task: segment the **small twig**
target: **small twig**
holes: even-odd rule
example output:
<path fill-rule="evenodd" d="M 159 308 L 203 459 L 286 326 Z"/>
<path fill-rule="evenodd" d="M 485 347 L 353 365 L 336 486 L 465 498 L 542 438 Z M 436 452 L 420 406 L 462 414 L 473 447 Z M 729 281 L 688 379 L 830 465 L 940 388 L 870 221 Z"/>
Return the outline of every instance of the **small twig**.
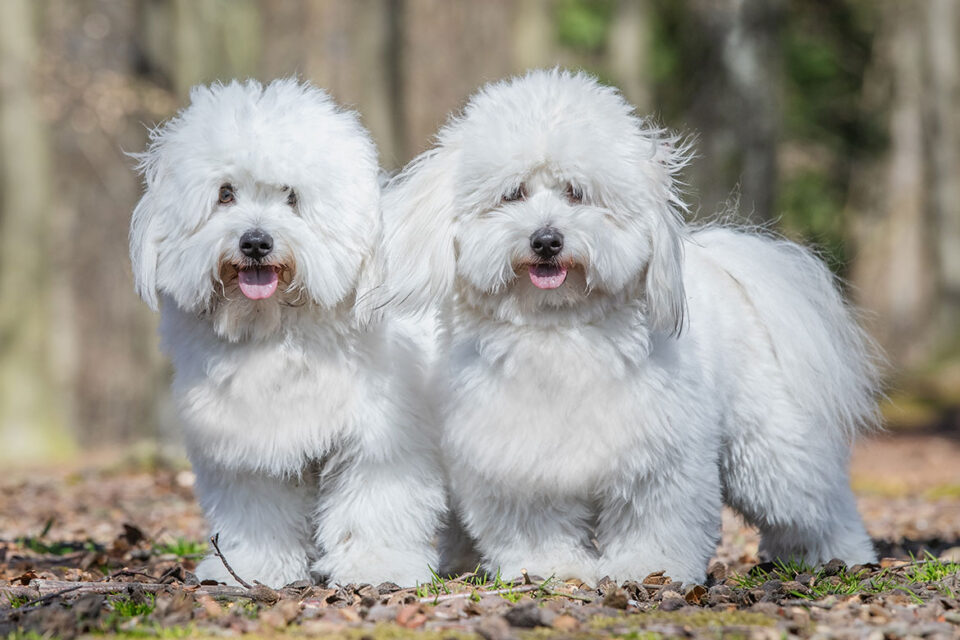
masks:
<path fill-rule="evenodd" d="M 466 580 L 476 577 L 478 573 L 470 571 L 470 572 L 463 573 L 448 581 L 449 582 L 465 583 Z"/>
<path fill-rule="evenodd" d="M 141 571 L 124 568 L 111 573 L 108 577 L 104 579 L 104 582 L 112 581 L 115 578 L 122 576 L 128 576 L 132 577 L 136 576 L 140 576 L 148 578 L 152 581 L 158 581 L 158 579 L 154 576 Z"/>
<path fill-rule="evenodd" d="M 882 571 L 892 570 L 896 570 L 916 566 L 921 566 L 931 562 L 931 559 L 927 558 L 928 559 L 917 560 L 906 562 L 906 561 L 901 564 L 896 565 L 883 568 Z"/>
<path fill-rule="evenodd" d="M 76 585 L 51 593 L 49 593 L 33 600 L 27 602 L 16 609 L 19 610 L 49 601 L 63 595 L 82 589 L 84 585 Z"/>
<path fill-rule="evenodd" d="M 214 549 L 215 553 L 232 577 L 242 586 L 248 590 L 253 589 L 253 586 L 248 583 L 237 575 L 236 573 L 230 565 L 218 546 L 219 532 L 210 538 L 210 541 Z"/>
<path fill-rule="evenodd" d="M 791 600 L 783 600 L 778 604 L 782 606 L 803 606 L 827 609 L 831 609 L 836 603 L 822 603 L 817 601 L 801 599 L 793 599 Z"/>
<path fill-rule="evenodd" d="M 538 590 L 542 587 L 539 585 L 526 585 L 518 587 L 499 589 L 490 591 L 474 590 L 459 593 L 439 595 L 434 597 L 425 597 L 419 599 L 419 603 L 428 604 L 472 597 L 475 593 L 481 595 L 499 595 L 513 593 L 524 593 Z"/>
<path fill-rule="evenodd" d="M 586 596 L 582 596 L 575 594 L 570 594 L 552 590 L 544 589 L 544 593 L 549 596 L 553 596 L 566 598 L 580 601 L 588 603 L 592 603 L 596 601 L 596 598 L 591 598 Z"/>
<path fill-rule="evenodd" d="M 249 591 L 244 588 L 221 585 L 175 585 L 155 583 L 127 582 L 94 582 L 90 581 L 76 582 L 56 580 L 35 579 L 30 582 L 30 588 L 36 588 L 43 597 L 56 597 L 71 591 L 77 591 L 81 594 L 93 593 L 107 594 L 127 591 L 130 587 L 135 587 L 149 593 L 155 593 L 164 589 L 180 590 L 199 595 L 204 594 L 216 597 L 239 598 L 251 598 Z"/>

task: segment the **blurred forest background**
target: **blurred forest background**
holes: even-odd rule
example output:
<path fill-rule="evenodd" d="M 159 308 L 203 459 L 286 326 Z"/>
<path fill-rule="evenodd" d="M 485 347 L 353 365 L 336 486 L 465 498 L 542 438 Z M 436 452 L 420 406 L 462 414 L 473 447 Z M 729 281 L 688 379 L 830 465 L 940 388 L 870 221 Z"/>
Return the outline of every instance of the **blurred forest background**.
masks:
<path fill-rule="evenodd" d="M 819 247 L 866 313 L 865 325 L 888 351 L 891 360 L 889 417 L 895 424 L 960 429 L 960 25 L 959 0 L 0 0 L 0 463 L 59 459 L 79 450 L 177 438 L 168 396 L 169 367 L 157 350 L 156 319 L 133 293 L 126 241 L 129 217 L 142 187 L 125 152 L 143 150 L 148 127 L 175 114 L 194 83 L 237 77 L 272 78 L 296 73 L 328 89 L 339 102 L 356 107 L 378 142 L 384 167 L 397 168 L 427 146 L 439 125 L 482 83 L 535 67 L 559 65 L 585 69 L 621 88 L 630 101 L 672 128 L 699 134 L 699 156 L 687 175 L 696 217 L 707 218 L 727 210 Z"/>

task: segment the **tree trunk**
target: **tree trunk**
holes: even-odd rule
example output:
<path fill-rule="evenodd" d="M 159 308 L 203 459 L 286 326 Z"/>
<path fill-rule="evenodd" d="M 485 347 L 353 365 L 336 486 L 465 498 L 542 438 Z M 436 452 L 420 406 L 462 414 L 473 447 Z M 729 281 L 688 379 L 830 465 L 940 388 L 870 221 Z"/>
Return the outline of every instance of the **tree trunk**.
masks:
<path fill-rule="evenodd" d="M 140 10 L 138 42 L 147 67 L 165 79 L 181 99 L 187 98 L 191 86 L 223 79 L 256 77 L 262 49 L 260 5 L 254 0 L 147 0 L 135 6 Z"/>
<path fill-rule="evenodd" d="M 883 23 L 875 41 L 875 62 L 865 82 L 866 109 L 880 108 L 889 101 L 888 126 L 890 145 L 887 155 L 878 162 L 855 169 L 851 187 L 851 219 L 854 223 L 855 259 L 851 273 L 858 304 L 872 312 L 870 329 L 888 352 L 894 364 L 915 366 L 929 354 L 936 298 L 936 255 L 932 237 L 924 133 L 924 31 L 920 4 L 889 1 L 884 6 Z"/>
<path fill-rule="evenodd" d="M 140 194 L 140 182 L 133 170 L 134 161 L 123 152 L 143 150 L 146 139 L 146 123 L 157 122 L 169 116 L 177 104 L 168 94 L 136 80 L 133 54 L 137 43 L 137 5 L 106 0 L 49 0 L 44 4 L 43 43 L 44 112 L 51 121 L 52 170 L 44 188 L 51 196 L 52 224 L 47 226 L 49 247 L 44 261 L 52 271 L 49 287 L 52 296 L 56 366 L 66 379 L 73 400 L 69 409 L 80 445 L 122 444 L 176 431 L 158 431 L 158 412 L 169 384 L 164 360 L 159 357 L 155 335 L 156 318 L 134 294 L 127 248 L 129 217 Z"/>
<path fill-rule="evenodd" d="M 648 68 L 651 44 L 650 25 L 650 6 L 648 2 L 637 0 L 619 0 L 608 39 L 607 52 L 607 67 L 612 77 L 626 98 L 637 107 L 639 113 L 645 114 L 653 109 L 650 72 Z"/>
<path fill-rule="evenodd" d="M 63 395 L 54 374 L 55 354 L 51 352 L 50 275 L 48 232 L 51 210 L 48 194 L 51 186 L 50 158 L 46 128 L 40 117 L 38 94 L 39 49 L 37 39 L 36 4 L 30 0 L 4 0 L 0 5 L 0 195 L 0 235 L 5 241 L 0 256 L 0 442 L 0 459 L 15 458 L 19 461 L 65 453 L 71 443 L 62 406 Z"/>
<path fill-rule="evenodd" d="M 401 21 L 401 58 L 403 62 L 400 81 L 405 88 L 401 108 L 405 116 L 409 145 L 404 151 L 404 160 L 430 146 L 432 138 L 449 113 L 458 111 L 480 83 L 505 77 L 513 71 L 512 48 L 508 37 L 512 32 L 514 3 L 504 0 L 486 0 L 477 3 L 464 0 L 404 0 Z"/>
<path fill-rule="evenodd" d="M 690 113 L 694 129 L 701 134 L 698 157 L 691 167 L 691 182 L 697 186 L 703 211 L 707 216 L 721 209 L 739 192 L 739 215 L 750 221 L 760 223 L 771 219 L 775 214 L 777 168 L 776 151 L 780 117 L 779 97 L 782 69 L 779 37 L 783 13 L 783 0 L 693 0 L 691 7 L 696 33 L 702 39 L 697 90 Z"/>
<path fill-rule="evenodd" d="M 929 150 L 930 201 L 937 242 L 938 267 L 941 290 L 939 294 L 940 305 L 938 342 L 949 342 L 956 339 L 960 322 L 960 8 L 955 0 L 930 0 L 924 4 L 925 18 L 927 65 L 929 82 L 925 93 L 928 102 L 927 113 L 926 139 Z"/>
<path fill-rule="evenodd" d="M 391 168 L 398 167 L 404 145 L 394 103 L 396 87 L 393 81 L 398 62 L 397 35 L 399 6 L 397 0 L 328 0 L 307 5 L 307 36 L 304 44 L 309 52 L 305 70 L 309 78 L 328 91 L 342 104 L 350 105 L 359 111 L 363 121 L 377 142 L 383 164 Z"/>
<path fill-rule="evenodd" d="M 549 65 L 556 55 L 555 36 L 553 17 L 553 11 L 555 4 L 552 0 L 523 0 L 518 3 L 513 18 L 512 43 L 513 73 L 521 73 L 528 69 L 542 68 Z"/>

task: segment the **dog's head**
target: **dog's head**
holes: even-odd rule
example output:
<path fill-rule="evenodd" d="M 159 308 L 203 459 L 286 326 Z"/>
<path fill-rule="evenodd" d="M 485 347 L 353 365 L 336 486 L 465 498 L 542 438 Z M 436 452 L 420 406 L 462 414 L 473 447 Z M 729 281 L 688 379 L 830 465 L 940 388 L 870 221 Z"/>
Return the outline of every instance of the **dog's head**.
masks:
<path fill-rule="evenodd" d="M 682 202 L 676 175 L 686 162 L 687 148 L 679 138 L 639 118 L 616 90 L 603 86 L 586 74 L 554 70 L 532 72 L 522 77 L 488 85 L 472 97 L 462 113 L 439 131 L 437 146 L 414 160 L 388 187 L 385 198 L 387 272 L 393 299 L 414 308 L 455 291 L 466 303 L 502 319 L 525 323 L 589 318 L 618 301 L 643 301 L 651 327 L 672 332 L 683 323 L 684 297 L 681 269 Z"/>
<path fill-rule="evenodd" d="M 378 168 L 375 147 L 355 115 L 338 109 L 325 92 L 290 78 L 262 86 L 254 81 L 194 88 L 190 104 L 172 120 L 152 131 L 148 149 L 138 157 L 147 188 L 134 212 L 131 225 L 130 250 L 137 291 L 155 310 L 161 295 L 186 311 L 208 315 L 221 335 L 233 339 L 273 331 L 286 311 L 306 305 L 331 309 L 348 302 L 377 278 L 373 255 L 380 234 Z"/>

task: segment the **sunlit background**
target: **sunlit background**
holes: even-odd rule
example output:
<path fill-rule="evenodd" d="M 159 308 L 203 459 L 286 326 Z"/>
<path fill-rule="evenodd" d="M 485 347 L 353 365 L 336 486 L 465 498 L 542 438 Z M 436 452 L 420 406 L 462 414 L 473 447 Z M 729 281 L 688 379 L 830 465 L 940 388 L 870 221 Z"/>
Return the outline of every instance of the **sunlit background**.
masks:
<path fill-rule="evenodd" d="M 379 145 L 383 166 L 395 170 L 427 146 L 439 125 L 481 84 L 532 68 L 557 65 L 587 70 L 621 89 L 631 102 L 669 126 L 698 136 L 698 158 L 685 176 L 697 219 L 730 213 L 817 246 L 866 313 L 864 323 L 890 354 L 890 392 L 883 408 L 892 428 L 960 436 L 960 322 L 960 3 L 953 0 L 647 0 L 316 0 L 1 0 L 0 13 L 0 461 L 5 465 L 46 463 L 151 442 L 176 451 L 176 419 L 168 398 L 169 366 L 157 350 L 156 319 L 133 292 L 126 240 L 129 216 L 142 188 L 126 153 L 144 149 L 147 128 L 175 114 L 195 83 L 249 76 L 265 80 L 294 73 L 328 89 L 339 102 L 357 108 Z"/>

